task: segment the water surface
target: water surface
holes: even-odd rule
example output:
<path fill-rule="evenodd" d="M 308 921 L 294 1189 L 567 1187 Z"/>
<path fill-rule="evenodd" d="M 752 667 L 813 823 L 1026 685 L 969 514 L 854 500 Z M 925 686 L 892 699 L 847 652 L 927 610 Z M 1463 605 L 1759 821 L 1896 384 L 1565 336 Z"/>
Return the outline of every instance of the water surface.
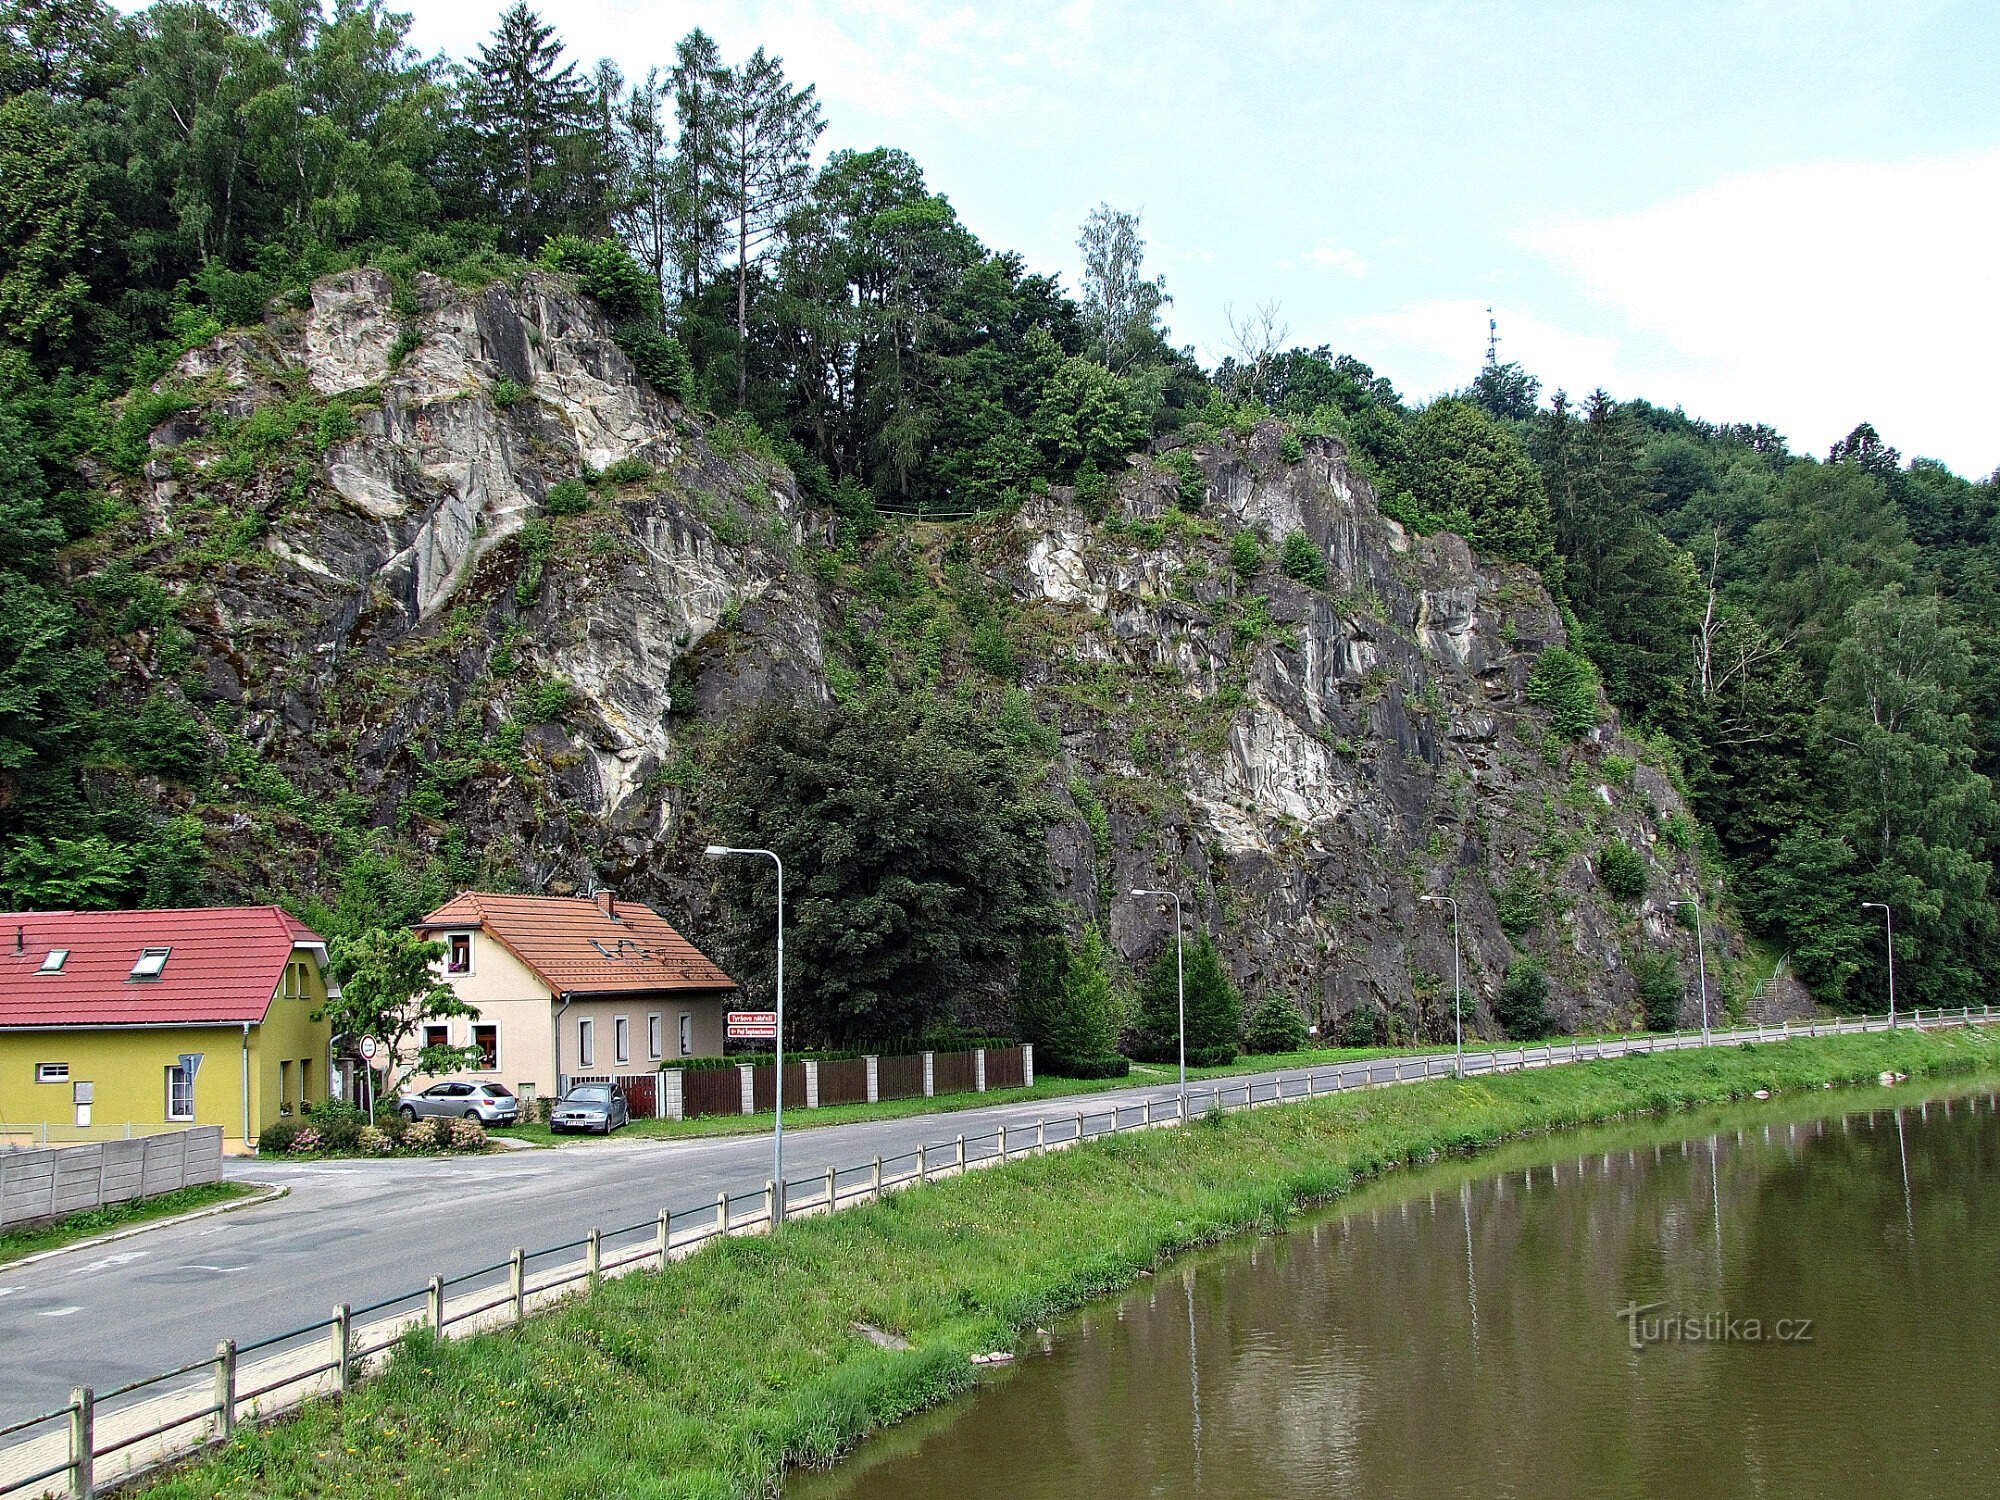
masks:
<path fill-rule="evenodd" d="M 1959 1092 L 1882 1108 L 1872 1090 L 1863 1109 L 1849 1096 L 1550 1139 L 1386 1182 L 1285 1234 L 1194 1256 L 1060 1326 L 1015 1367 L 956 1404 L 896 1429 L 830 1474 L 794 1476 L 789 1500 L 1193 1496 L 1926 1496 L 1995 1493 L 2000 1478 L 2000 1117 L 1993 1092 Z M 1848 1113 L 1802 1119 L 1808 1107 Z"/>

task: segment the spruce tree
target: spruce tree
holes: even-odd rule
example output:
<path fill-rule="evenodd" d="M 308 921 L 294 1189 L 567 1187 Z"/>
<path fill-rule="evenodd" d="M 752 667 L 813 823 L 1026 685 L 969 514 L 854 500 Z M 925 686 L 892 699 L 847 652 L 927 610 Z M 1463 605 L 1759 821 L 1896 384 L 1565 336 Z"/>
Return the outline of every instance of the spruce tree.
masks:
<path fill-rule="evenodd" d="M 520 0 L 502 15 L 492 39 L 481 46 L 464 79 L 465 102 L 471 126 L 479 139 L 487 192 L 503 244 L 519 252 L 531 251 L 550 235 L 568 228 L 592 229 L 590 201 L 603 202 L 602 161 L 595 144 L 595 106 L 591 87 L 579 75 L 553 28 Z"/>

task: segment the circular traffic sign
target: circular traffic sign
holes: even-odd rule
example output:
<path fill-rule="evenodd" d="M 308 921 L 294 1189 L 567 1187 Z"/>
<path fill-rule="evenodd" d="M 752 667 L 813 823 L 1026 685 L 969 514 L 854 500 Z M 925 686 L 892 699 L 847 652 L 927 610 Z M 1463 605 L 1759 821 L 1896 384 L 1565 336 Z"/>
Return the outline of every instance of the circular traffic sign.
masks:
<path fill-rule="evenodd" d="M 379 1050 L 379 1044 L 373 1036 L 362 1038 L 359 1047 L 360 1054 L 364 1060 L 372 1061 Z"/>

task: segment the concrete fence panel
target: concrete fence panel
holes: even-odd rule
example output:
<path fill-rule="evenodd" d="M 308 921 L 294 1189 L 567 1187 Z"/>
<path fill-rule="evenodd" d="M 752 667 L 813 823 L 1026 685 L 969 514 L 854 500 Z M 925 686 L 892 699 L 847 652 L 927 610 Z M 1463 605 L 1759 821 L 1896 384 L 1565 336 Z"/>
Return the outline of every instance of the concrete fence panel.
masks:
<path fill-rule="evenodd" d="M 98 1142 L 71 1147 L 0 1153 L 0 1227 L 70 1215 L 100 1206 L 175 1191 L 182 1187 L 221 1180 L 222 1127 L 210 1126 L 136 1139 Z"/>

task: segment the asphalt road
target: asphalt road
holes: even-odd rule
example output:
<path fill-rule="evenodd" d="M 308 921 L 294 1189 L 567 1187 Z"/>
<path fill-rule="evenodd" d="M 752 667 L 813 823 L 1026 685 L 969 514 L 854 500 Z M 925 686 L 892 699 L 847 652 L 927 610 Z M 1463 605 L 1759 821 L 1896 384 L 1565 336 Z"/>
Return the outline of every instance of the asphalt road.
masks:
<path fill-rule="evenodd" d="M 689 1140 L 622 1139 L 480 1157 L 310 1163 L 257 1160 L 231 1162 L 231 1176 L 287 1186 L 289 1195 L 264 1205 L 162 1228 L 25 1266 L 0 1268 L 0 1425 L 64 1405 L 73 1386 L 108 1388 L 209 1356 L 223 1337 L 247 1344 L 327 1317 L 336 1302 L 360 1307 L 422 1286 L 431 1274 L 455 1276 L 505 1259 L 516 1245 L 532 1250 L 650 1219 L 661 1209 L 713 1208 L 717 1193 L 760 1194 L 772 1168 L 769 1134 Z M 1103 1112 L 1120 1105 L 1129 1123 L 1146 1100 L 1171 1101 L 1177 1090 L 1171 1084 L 788 1132 L 786 1174 L 795 1182 L 940 1142 L 932 1167 L 950 1162 L 955 1137 L 988 1135 L 1004 1124 L 1017 1151 L 1044 1119 L 1051 1143 L 1071 1138 L 1078 1111 L 1098 1113 L 1087 1134 L 1109 1128 Z M 1317 1068 L 1321 1088 L 1386 1080 L 1392 1060 Z M 1248 1083 L 1267 1099 L 1277 1079 L 1287 1095 L 1305 1091 L 1304 1073 L 1292 1070 L 1217 1081 L 1233 1091 Z M 1489 1056 L 1467 1052 L 1469 1071 Z M 1209 1084 L 1190 1086 L 1198 1104 Z"/>

